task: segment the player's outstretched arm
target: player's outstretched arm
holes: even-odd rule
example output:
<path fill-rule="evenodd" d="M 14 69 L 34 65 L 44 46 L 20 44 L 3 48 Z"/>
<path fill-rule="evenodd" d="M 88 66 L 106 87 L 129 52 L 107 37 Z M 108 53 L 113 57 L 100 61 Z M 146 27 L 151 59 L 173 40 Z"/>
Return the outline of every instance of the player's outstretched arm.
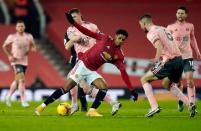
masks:
<path fill-rule="evenodd" d="M 82 26 L 75 22 L 71 14 L 67 13 L 65 13 L 66 17 L 70 24 L 71 24 L 76 27 L 79 31 L 86 35 L 96 39 L 98 39 L 98 33 L 94 32 L 93 32 Z"/>
<path fill-rule="evenodd" d="M 66 51 L 67 50 L 68 50 L 72 48 L 75 42 L 76 42 L 82 37 L 78 36 L 75 35 L 71 37 L 68 41 L 69 42 L 64 43 Z"/>
<path fill-rule="evenodd" d="M 134 101 L 137 101 L 138 97 L 138 94 L 134 89 L 131 83 L 128 75 L 125 69 L 125 66 L 123 60 L 118 60 L 118 61 L 114 63 L 120 71 L 121 75 L 121 76 L 123 80 L 126 84 L 130 91 L 131 92 L 132 98 Z"/>
<path fill-rule="evenodd" d="M 133 100 L 136 101 L 137 101 L 138 97 L 138 93 L 136 92 L 131 84 L 129 77 L 125 69 L 123 71 L 122 69 L 120 70 L 122 78 L 128 87 L 131 93 L 132 97 Z"/>

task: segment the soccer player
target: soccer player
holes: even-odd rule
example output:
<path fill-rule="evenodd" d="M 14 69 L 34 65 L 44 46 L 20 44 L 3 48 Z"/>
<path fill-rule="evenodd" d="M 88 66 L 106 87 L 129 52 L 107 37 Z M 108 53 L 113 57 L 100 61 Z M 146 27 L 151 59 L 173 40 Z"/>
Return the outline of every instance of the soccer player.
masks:
<path fill-rule="evenodd" d="M 167 26 L 167 29 L 171 32 L 176 43 L 179 47 L 180 51 L 181 51 L 184 65 L 184 70 L 187 88 L 188 97 L 191 104 L 194 105 L 195 105 L 195 96 L 196 94 L 195 85 L 193 81 L 193 73 L 194 69 L 193 64 L 193 56 L 192 47 L 194 50 L 196 55 L 195 60 L 201 60 L 201 55 L 197 45 L 196 39 L 194 33 L 194 25 L 191 23 L 186 22 L 187 12 L 188 14 L 187 8 L 183 6 L 182 6 L 178 8 L 176 14 L 177 21 L 174 23 Z M 178 109 L 181 113 L 183 110 L 183 102 L 180 100 L 179 100 L 178 105 Z M 183 92 L 183 86 L 181 82 L 180 83 L 180 88 Z"/>
<path fill-rule="evenodd" d="M 151 15 L 145 14 L 140 18 L 139 23 L 142 30 L 147 33 L 147 37 L 148 39 L 156 49 L 156 54 L 154 59 L 152 60 L 155 62 L 155 66 L 141 77 L 141 82 L 146 95 L 151 107 L 150 111 L 144 116 L 147 117 L 151 117 L 157 113 L 159 113 L 161 110 L 154 96 L 150 82 L 165 78 L 167 79 L 166 83 L 164 84 L 166 88 L 169 88 L 171 93 L 176 96 L 184 102 L 189 108 L 190 114 L 195 111 L 193 107 L 190 103 L 188 99 L 181 91 L 177 86 L 178 85 L 174 83 L 178 83 L 181 77 L 183 69 L 183 63 L 181 55 L 181 53 L 178 47 L 174 42 L 173 38 L 170 32 L 163 27 L 155 25 L 152 21 L 152 19 Z"/>
<path fill-rule="evenodd" d="M 97 41 L 93 38 L 87 36 L 82 33 L 77 29 L 73 26 L 70 26 L 67 30 L 67 32 L 65 36 L 65 47 L 68 51 L 69 50 L 71 49 L 72 55 L 71 59 L 71 64 L 74 68 L 75 62 L 76 64 L 77 59 L 76 57 L 79 52 L 83 53 L 85 52 L 93 46 L 96 42 Z M 79 94 L 82 107 L 82 111 L 86 112 L 87 110 L 87 104 L 85 94 L 85 93 L 91 95 L 93 97 L 95 97 L 98 91 L 97 92 L 98 89 L 92 87 L 91 90 L 84 80 L 83 81 L 82 79 L 78 85 L 79 87 L 78 89 L 76 85 L 76 87 L 71 89 L 72 103 L 72 109 L 71 114 L 75 113 L 78 109 L 77 102 L 77 93 L 79 88 Z M 94 32 L 100 32 L 96 25 L 92 23 L 84 21 L 79 9 L 75 8 L 74 8 L 72 9 L 71 9 L 69 13 L 70 13 L 75 21 L 81 25 Z M 121 105 L 119 102 L 113 101 L 111 99 L 107 94 L 104 99 L 104 100 L 112 106 L 112 113 L 113 115 L 116 114 Z"/>
<path fill-rule="evenodd" d="M 124 42 L 128 36 L 128 33 L 124 30 L 120 29 L 116 32 L 114 40 L 111 36 L 110 36 L 100 33 L 93 32 L 75 22 L 75 21 L 70 13 L 66 13 L 67 18 L 70 24 L 71 24 L 76 27 L 79 31 L 86 35 L 96 39 L 96 44 L 91 48 L 84 53 L 79 53 L 78 56 L 80 60 L 79 60 L 75 66 L 71 71 L 69 76 L 63 88 L 57 90 L 50 96 L 46 99 L 44 103 L 43 103 L 37 107 L 35 112 L 38 116 L 44 110 L 47 105 L 53 102 L 61 96 L 67 92 L 76 85 L 82 80 L 85 79 L 89 85 L 93 84 L 96 88 L 100 89 L 99 90 L 96 96 L 95 100 L 86 115 L 88 116 L 95 117 L 101 117 L 102 115 L 97 112 L 96 109 L 98 108 L 106 94 L 107 90 L 107 86 L 105 81 L 96 71 L 97 69 L 105 63 L 111 63 L 117 66 L 121 73 L 123 79 L 129 88 L 133 97 L 133 101 L 137 100 L 137 93 L 134 91 L 125 68 L 124 61 L 124 57 L 123 53 L 121 49 L 121 46 Z"/>
<path fill-rule="evenodd" d="M 11 107 L 11 100 L 10 98 L 17 88 L 19 89 L 20 98 L 22 107 L 29 107 L 29 105 L 25 100 L 25 94 L 24 96 L 25 88 L 25 75 L 26 69 L 28 65 L 28 55 L 31 48 L 31 51 L 36 51 L 36 47 L 35 43 L 31 34 L 25 32 L 25 25 L 23 21 L 17 21 L 16 26 L 16 33 L 12 34 L 9 35 L 5 41 L 3 45 L 3 50 L 8 57 L 9 60 L 14 69 L 15 77 L 14 81 L 11 83 L 10 90 L 9 90 L 7 95 L 6 96 L 6 105 L 9 107 Z M 11 52 L 9 49 L 9 45 L 11 45 Z"/>
<path fill-rule="evenodd" d="M 87 103 L 85 94 L 82 88 L 75 86 L 75 87 L 71 89 L 70 94 L 71 92 L 72 101 L 72 105 L 71 103 L 72 107 L 71 114 L 72 114 L 79 110 L 79 107 L 77 105 L 77 92 L 79 92 L 79 96 L 81 104 L 81 111 L 86 112 L 87 112 Z M 75 65 L 77 61 L 77 56 L 74 46 L 72 46 L 71 48 L 70 46 L 71 53 L 71 57 L 69 63 L 71 64 L 71 68 L 73 68 Z M 64 45 L 66 45 L 69 40 L 69 39 L 67 35 L 67 33 L 65 33 L 64 40 Z M 80 86 L 79 83 L 78 86 Z"/>

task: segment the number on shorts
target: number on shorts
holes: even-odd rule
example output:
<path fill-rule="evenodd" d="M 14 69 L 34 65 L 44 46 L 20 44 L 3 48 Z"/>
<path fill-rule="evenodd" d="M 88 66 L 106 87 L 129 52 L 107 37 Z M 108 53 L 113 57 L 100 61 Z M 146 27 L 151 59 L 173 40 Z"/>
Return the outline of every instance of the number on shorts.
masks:
<path fill-rule="evenodd" d="M 193 65 L 193 61 L 189 61 L 190 66 L 192 67 Z"/>

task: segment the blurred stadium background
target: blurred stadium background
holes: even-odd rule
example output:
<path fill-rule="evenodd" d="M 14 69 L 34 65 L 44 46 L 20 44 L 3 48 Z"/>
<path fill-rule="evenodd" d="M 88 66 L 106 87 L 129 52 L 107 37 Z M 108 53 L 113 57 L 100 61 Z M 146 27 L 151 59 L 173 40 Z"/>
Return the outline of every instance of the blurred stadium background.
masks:
<path fill-rule="evenodd" d="M 0 43 L 2 45 L 8 34 L 15 31 L 15 22 L 20 19 L 24 20 L 27 27 L 26 31 L 31 33 L 35 38 L 38 48 L 37 53 L 31 53 L 29 57 L 29 62 L 28 71 L 26 75 L 26 84 L 27 88 L 26 95 L 28 101 L 39 101 L 43 98 L 51 93 L 55 89 L 63 86 L 66 76 L 69 71 L 69 66 L 68 62 L 70 53 L 64 49 L 63 38 L 66 29 L 69 25 L 65 18 L 64 12 L 75 7 L 80 9 L 85 19 L 97 24 L 100 30 L 105 33 L 113 35 L 115 30 L 120 27 L 128 30 L 129 34 L 128 40 L 124 46 L 127 69 L 133 84 L 141 94 L 143 99 L 143 91 L 140 82 L 140 78 L 149 67 L 149 59 L 153 58 L 155 51 L 154 49 L 145 37 L 145 34 L 140 29 L 138 22 L 139 16 L 145 13 L 149 13 L 153 15 L 156 24 L 166 26 L 175 21 L 175 13 L 178 6 L 183 5 L 188 6 L 189 12 L 188 21 L 193 23 L 195 27 L 195 32 L 199 48 L 201 49 L 201 39 L 200 35 L 201 31 L 201 18 L 200 14 L 201 4 L 201 0 L 168 0 L 164 1 L 158 0 L 96 0 L 0 0 Z M 109 92 L 115 100 L 118 96 L 120 98 L 125 98 L 129 99 L 130 95 L 125 85 L 120 76 L 119 72 L 109 64 L 105 64 L 98 72 L 103 75 L 111 90 Z M 10 84 L 14 77 L 12 67 L 11 67 L 5 54 L 4 55 L 1 49 L 0 54 L 0 101 L 4 100 Z M 201 100 L 201 62 L 195 62 L 196 70 L 194 74 L 197 93 L 197 98 Z M 159 81 L 154 83 L 154 87 L 158 97 L 158 99 L 175 99 L 161 87 L 161 82 Z M 69 94 L 60 98 L 64 100 L 69 100 Z M 15 101 L 18 97 L 18 92 L 16 92 L 12 98 Z M 162 92 L 163 97 L 160 96 Z"/>

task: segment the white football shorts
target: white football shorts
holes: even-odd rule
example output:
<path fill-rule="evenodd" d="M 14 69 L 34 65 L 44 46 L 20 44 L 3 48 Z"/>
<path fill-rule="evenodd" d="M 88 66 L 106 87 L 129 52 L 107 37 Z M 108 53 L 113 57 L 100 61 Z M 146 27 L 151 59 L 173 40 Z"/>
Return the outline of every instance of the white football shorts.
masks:
<path fill-rule="evenodd" d="M 67 78 L 72 78 L 70 79 L 74 80 L 78 85 L 81 80 L 85 80 L 88 85 L 91 85 L 93 81 L 99 78 L 102 78 L 103 80 L 103 77 L 95 71 L 91 71 L 91 70 L 87 68 L 83 62 L 84 61 L 79 60 L 74 67 L 69 73 Z"/>

